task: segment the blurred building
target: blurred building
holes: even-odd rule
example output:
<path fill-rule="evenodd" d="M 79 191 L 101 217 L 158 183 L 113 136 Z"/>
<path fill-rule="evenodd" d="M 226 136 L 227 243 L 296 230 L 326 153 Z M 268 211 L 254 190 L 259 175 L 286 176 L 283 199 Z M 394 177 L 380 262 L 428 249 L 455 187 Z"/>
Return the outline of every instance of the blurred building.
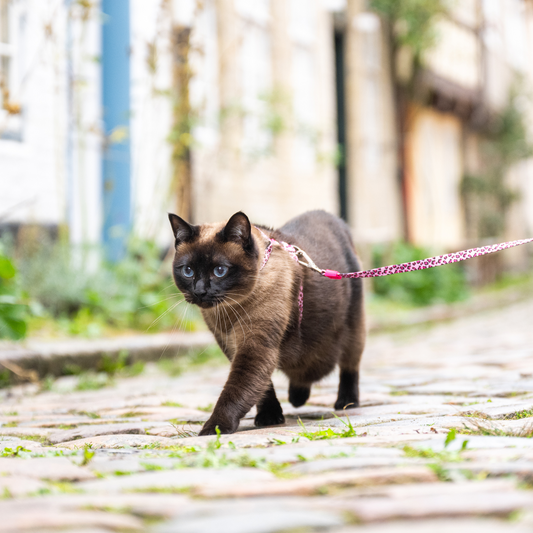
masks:
<path fill-rule="evenodd" d="M 533 3 L 528 0 L 463 0 L 451 3 L 448 14 L 438 20 L 439 37 L 418 74 L 414 93 L 405 90 L 410 73 L 405 49 L 394 50 L 388 23 L 361 0 L 0 0 L 0 225 L 14 227 L 36 224 L 55 228 L 66 225 L 72 242 L 103 242 L 117 250 L 131 227 L 141 236 L 169 244 L 168 211 L 174 211 L 196 222 L 221 220 L 242 209 L 256 221 L 275 226 L 308 209 L 322 208 L 346 217 L 359 244 L 366 245 L 403 239 L 447 251 L 491 237 L 476 230 L 461 187 L 465 176 L 483 173 L 483 140 L 494 128 L 492 117 L 506 107 L 517 76 L 529 86 L 533 73 Z M 533 162 L 527 158 L 511 167 L 506 178 L 520 194 L 511 210 L 504 236 L 515 239 L 533 233 Z M 523 263 L 524 250 L 509 252 L 516 266 Z M 524 98 L 523 113 L 530 116 L 530 105 Z"/>

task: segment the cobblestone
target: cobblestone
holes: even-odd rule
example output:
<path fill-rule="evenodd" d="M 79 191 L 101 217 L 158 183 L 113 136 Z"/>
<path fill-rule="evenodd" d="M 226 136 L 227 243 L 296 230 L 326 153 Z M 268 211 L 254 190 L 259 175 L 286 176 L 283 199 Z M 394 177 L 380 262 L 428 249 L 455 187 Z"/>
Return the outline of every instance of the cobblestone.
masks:
<path fill-rule="evenodd" d="M 533 520 L 526 510 L 533 508 L 533 416 L 533 329 L 530 325 L 533 301 L 528 301 L 422 330 L 404 330 L 370 337 L 363 360 L 360 407 L 340 412 L 333 411 L 338 376 L 332 375 L 313 388 L 309 404 L 297 409 L 287 404 L 287 381 L 278 373 L 273 378 L 287 421 L 281 426 L 259 429 L 253 428 L 254 409 L 242 420 L 238 433 L 217 438 L 196 436 L 224 385 L 228 366 L 202 367 L 173 378 L 152 362 L 140 376 L 115 379 L 104 388 L 78 391 L 78 378 L 60 378 L 46 391 L 34 383 L 0 391 L 0 531 L 101 533 L 112 531 L 265 533 L 309 529 L 340 533 L 391 533 L 456 530 L 489 533 L 530 531 Z M 353 436 L 340 438 L 351 423 Z"/>

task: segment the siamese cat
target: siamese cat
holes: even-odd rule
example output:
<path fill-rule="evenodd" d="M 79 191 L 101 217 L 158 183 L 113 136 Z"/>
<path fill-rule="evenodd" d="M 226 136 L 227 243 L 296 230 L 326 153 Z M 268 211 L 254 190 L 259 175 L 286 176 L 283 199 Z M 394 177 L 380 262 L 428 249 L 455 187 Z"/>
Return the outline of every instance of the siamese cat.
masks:
<path fill-rule="evenodd" d="M 176 285 L 189 303 L 197 305 L 220 347 L 231 363 L 229 376 L 210 418 L 202 428 L 200 435 L 216 434 L 216 426 L 224 434 L 236 432 L 241 418 L 256 404 L 255 425 L 259 427 L 283 424 L 285 420 L 271 380 L 274 370 L 279 369 L 289 377 L 289 402 L 296 407 L 304 405 L 309 397 L 312 384 L 324 378 L 338 365 L 340 369 L 338 396 L 334 406 L 338 410 L 359 405 L 359 366 L 365 342 L 362 280 L 358 279 L 328 279 L 299 264 L 291 252 L 291 244 L 305 251 L 320 267 L 345 272 L 361 270 L 347 225 L 337 217 L 322 211 L 311 211 L 293 219 L 277 230 L 252 225 L 245 213 L 237 212 L 226 222 L 193 226 L 175 214 L 169 216 L 175 239 L 175 257 L 173 263 L 173 275 Z"/>

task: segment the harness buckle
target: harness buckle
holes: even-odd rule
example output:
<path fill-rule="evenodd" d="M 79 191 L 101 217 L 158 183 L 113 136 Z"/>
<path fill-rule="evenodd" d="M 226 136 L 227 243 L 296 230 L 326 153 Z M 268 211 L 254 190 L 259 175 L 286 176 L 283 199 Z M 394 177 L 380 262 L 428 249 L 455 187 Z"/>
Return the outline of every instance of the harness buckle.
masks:
<path fill-rule="evenodd" d="M 294 245 L 293 247 L 297 256 L 301 256 L 304 260 L 298 258 L 298 263 L 303 266 L 319 273 L 323 272 L 314 262 L 308 255 L 305 251 Z"/>

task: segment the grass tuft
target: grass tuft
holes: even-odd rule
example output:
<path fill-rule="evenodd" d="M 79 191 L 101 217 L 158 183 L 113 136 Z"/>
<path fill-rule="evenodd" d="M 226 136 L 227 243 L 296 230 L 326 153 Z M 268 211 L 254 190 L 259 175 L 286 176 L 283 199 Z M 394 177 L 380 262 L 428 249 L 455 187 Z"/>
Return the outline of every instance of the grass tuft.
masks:
<path fill-rule="evenodd" d="M 349 418 L 347 416 L 345 421 L 334 414 L 334 416 L 345 425 L 345 429 L 338 431 L 331 428 L 321 429 L 315 432 L 307 430 L 301 419 L 297 420 L 302 429 L 299 433 L 299 436 L 304 437 L 310 440 L 325 440 L 341 438 L 356 437 L 357 434 Z"/>

